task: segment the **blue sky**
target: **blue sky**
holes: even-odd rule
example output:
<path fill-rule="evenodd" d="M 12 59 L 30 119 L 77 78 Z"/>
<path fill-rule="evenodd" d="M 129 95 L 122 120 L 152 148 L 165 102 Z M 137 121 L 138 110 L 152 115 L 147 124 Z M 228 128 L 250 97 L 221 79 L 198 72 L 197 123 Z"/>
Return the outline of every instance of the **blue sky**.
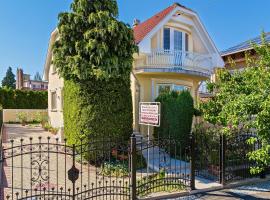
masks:
<path fill-rule="evenodd" d="M 33 75 L 38 71 L 42 74 L 45 60 L 48 43 L 51 31 L 56 27 L 58 13 L 69 10 L 69 6 L 72 0 L 0 0 L 0 80 L 2 80 L 8 66 L 12 66 L 14 74 L 17 67 L 22 67 L 25 73 L 29 73 Z M 199 15 L 216 45 L 219 50 L 222 50 L 259 35 L 261 30 L 269 31 L 270 14 L 269 10 L 270 6 L 270 0 L 177 0 L 118 0 L 120 20 L 132 24 L 133 19 L 137 18 L 142 21 L 150 17 L 154 14 L 167 7 L 176 1 L 196 11 Z"/>

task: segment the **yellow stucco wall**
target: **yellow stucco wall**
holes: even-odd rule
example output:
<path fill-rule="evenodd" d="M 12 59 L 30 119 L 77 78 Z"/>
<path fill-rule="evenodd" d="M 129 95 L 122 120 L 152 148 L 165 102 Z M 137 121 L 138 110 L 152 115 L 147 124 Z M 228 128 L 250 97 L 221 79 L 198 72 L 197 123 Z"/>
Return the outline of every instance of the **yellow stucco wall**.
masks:
<path fill-rule="evenodd" d="M 133 82 L 132 87 L 133 107 L 133 127 L 135 131 L 140 131 L 142 134 L 147 135 L 147 126 L 138 124 L 139 118 L 138 120 L 139 108 L 139 102 L 150 102 L 154 101 L 157 96 L 157 85 L 163 83 L 182 85 L 187 86 L 190 90 L 191 94 L 194 99 L 195 104 L 197 100 L 197 91 L 200 81 L 205 80 L 205 78 L 197 76 L 193 76 L 184 74 L 170 73 L 143 73 L 141 74 L 136 74 L 136 79 L 132 78 Z M 150 131 L 150 135 L 152 135 L 153 129 L 151 126 Z M 134 82 L 137 81 L 137 86 Z"/>

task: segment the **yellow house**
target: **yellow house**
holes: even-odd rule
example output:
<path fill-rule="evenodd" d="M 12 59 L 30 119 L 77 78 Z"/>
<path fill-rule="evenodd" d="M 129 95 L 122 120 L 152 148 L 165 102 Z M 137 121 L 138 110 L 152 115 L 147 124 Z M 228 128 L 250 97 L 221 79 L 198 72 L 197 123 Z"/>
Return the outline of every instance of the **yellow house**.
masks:
<path fill-rule="evenodd" d="M 215 68 L 224 67 L 224 63 L 218 51 L 202 23 L 197 13 L 177 3 L 175 3 L 147 20 L 140 23 L 139 20 L 135 20 L 133 25 L 135 41 L 139 48 L 139 53 L 134 55 L 133 69 L 131 75 L 131 85 L 133 105 L 133 127 L 135 132 L 146 133 L 146 130 L 138 124 L 139 102 L 153 102 L 162 90 L 173 90 L 180 91 L 189 89 L 196 103 L 200 84 L 211 77 Z M 48 100 L 48 112 L 51 124 L 55 127 L 63 127 L 63 116 L 62 109 L 63 101 L 62 96 L 63 82 L 56 72 L 51 62 L 53 58 L 52 51 L 52 46 L 59 34 L 56 29 L 51 36 L 44 72 L 44 79 L 49 82 L 48 91 L 49 91 Z"/>

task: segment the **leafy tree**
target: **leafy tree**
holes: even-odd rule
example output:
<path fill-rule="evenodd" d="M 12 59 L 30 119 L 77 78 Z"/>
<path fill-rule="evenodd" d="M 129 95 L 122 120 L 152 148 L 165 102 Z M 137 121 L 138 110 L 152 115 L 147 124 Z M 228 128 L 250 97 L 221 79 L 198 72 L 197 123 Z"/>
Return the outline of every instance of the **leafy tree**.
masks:
<path fill-rule="evenodd" d="M 34 75 L 34 80 L 38 81 L 42 81 L 42 78 L 40 74 L 38 73 L 40 72 L 36 72 L 35 77 Z"/>
<path fill-rule="evenodd" d="M 15 75 L 13 74 L 12 69 L 10 66 L 7 70 L 6 75 L 3 79 L 2 82 L 2 87 L 6 87 L 8 88 L 15 89 L 16 85 Z"/>
<path fill-rule="evenodd" d="M 204 114 L 204 119 L 211 123 L 221 125 L 223 134 L 231 135 L 236 132 L 243 131 L 250 131 L 255 130 L 257 136 L 247 140 L 248 144 L 253 144 L 258 140 L 262 141 L 262 145 L 258 150 L 248 153 L 249 159 L 254 161 L 258 164 L 251 169 L 251 173 L 259 173 L 264 170 L 264 168 L 270 164 L 270 156 L 269 154 L 270 146 L 270 92 L 269 88 L 270 82 L 270 44 L 265 41 L 265 34 L 262 32 L 262 43 L 259 47 L 258 45 L 253 45 L 257 55 L 256 57 L 246 54 L 247 67 L 242 71 L 231 73 L 226 69 L 218 71 L 216 82 L 209 84 L 209 88 L 215 94 L 213 98 L 206 103 L 200 105 Z"/>
<path fill-rule="evenodd" d="M 64 101 L 64 111 L 65 135 L 73 142 L 78 143 L 80 138 L 93 138 L 97 139 L 106 137 L 122 139 L 129 137 L 132 132 L 132 106 L 130 86 L 130 75 L 132 67 L 133 55 L 137 48 L 134 42 L 133 33 L 132 29 L 127 25 L 117 20 L 118 14 L 118 9 L 116 0 L 74 0 L 71 6 L 71 12 L 67 12 L 59 14 L 59 23 L 58 25 L 59 37 L 54 46 L 54 58 L 53 62 L 60 76 L 64 78 L 65 82 Z"/>

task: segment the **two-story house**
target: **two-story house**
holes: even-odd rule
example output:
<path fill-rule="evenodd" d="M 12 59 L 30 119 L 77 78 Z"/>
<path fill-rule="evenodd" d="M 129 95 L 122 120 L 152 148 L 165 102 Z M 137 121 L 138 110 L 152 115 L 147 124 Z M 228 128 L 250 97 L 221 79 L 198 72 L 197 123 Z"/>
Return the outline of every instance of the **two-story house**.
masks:
<path fill-rule="evenodd" d="M 131 76 L 131 85 L 133 105 L 133 123 L 134 131 L 146 132 L 138 123 L 139 102 L 153 102 L 162 90 L 171 90 L 180 91 L 189 89 L 196 103 L 198 96 L 198 90 L 202 82 L 211 78 L 214 69 L 223 67 L 224 63 L 218 51 L 201 21 L 197 13 L 177 3 L 175 3 L 147 20 L 141 23 L 136 19 L 133 27 L 135 40 L 139 48 L 139 53 L 134 55 L 133 69 Z M 44 79 L 49 81 L 49 101 L 48 109 L 50 121 L 52 126 L 59 127 L 63 126 L 62 99 L 62 90 L 64 86 L 64 82 L 60 79 L 51 62 L 53 57 L 52 52 L 52 45 L 59 35 L 55 29 L 51 36 L 47 59 L 44 71 Z"/>

